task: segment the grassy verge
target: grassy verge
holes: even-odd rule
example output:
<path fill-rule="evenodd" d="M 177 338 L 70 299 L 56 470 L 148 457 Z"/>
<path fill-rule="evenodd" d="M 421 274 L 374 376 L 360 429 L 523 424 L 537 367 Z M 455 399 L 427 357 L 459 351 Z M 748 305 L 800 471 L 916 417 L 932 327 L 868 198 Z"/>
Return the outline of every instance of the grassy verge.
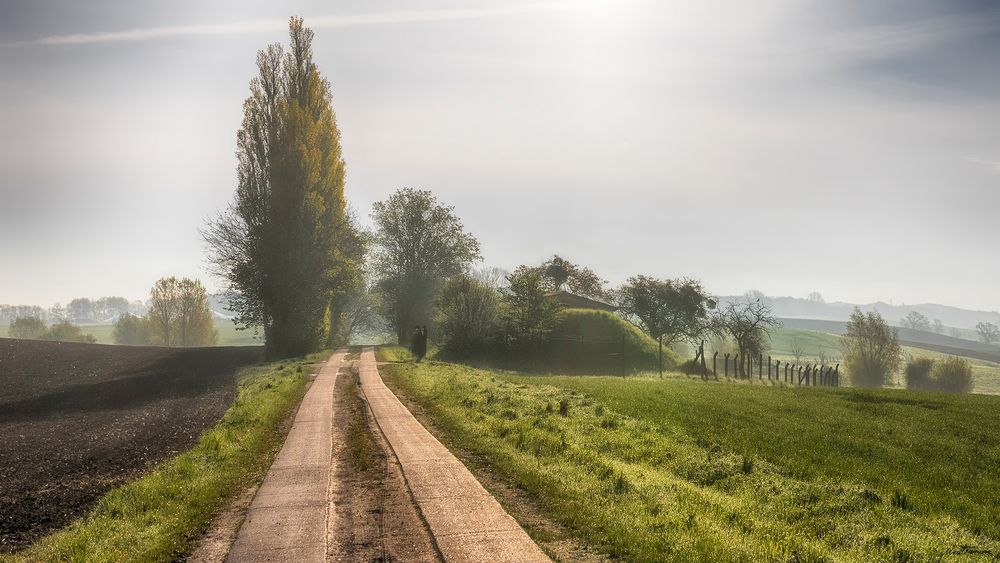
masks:
<path fill-rule="evenodd" d="M 26 550 L 12 556 L 0 556 L 0 561 L 172 561 L 185 553 L 192 543 L 209 524 L 214 513 L 228 498 L 261 478 L 280 446 L 283 437 L 277 429 L 300 401 L 308 382 L 311 363 L 325 359 L 329 354 L 318 354 L 298 360 L 290 360 L 246 368 L 241 373 L 237 398 L 218 424 L 203 434 L 194 448 L 165 462 L 141 479 L 113 490 L 101 498 L 89 514 L 66 528 L 41 540 Z"/>
<path fill-rule="evenodd" d="M 414 357 L 408 349 L 402 346 L 378 346 L 375 351 L 377 361 L 382 362 L 410 362 L 414 360 Z"/>
<path fill-rule="evenodd" d="M 393 364 L 382 369 L 387 383 L 423 406 L 451 444 L 482 458 L 492 469 L 533 496 L 548 515 L 612 556 L 641 561 L 783 560 L 788 561 L 903 561 L 948 558 L 992 560 L 1000 555 L 992 504 L 997 497 L 998 440 L 988 435 L 981 416 L 998 405 L 976 404 L 968 410 L 953 410 L 950 397 L 915 397 L 915 405 L 880 400 L 890 395 L 851 391 L 802 390 L 691 382 L 582 377 L 519 377 L 450 364 Z M 945 425 L 935 436 L 955 431 L 952 447 L 920 460 L 915 457 L 937 445 L 934 437 L 924 446 L 916 429 L 898 441 L 916 446 L 918 455 L 880 444 L 898 428 L 895 423 L 868 428 L 871 418 L 905 419 L 924 402 L 938 404 L 940 419 L 915 419 L 914 424 L 936 423 Z M 895 474 L 898 482 L 908 483 L 908 473 L 956 487 L 937 496 L 961 495 L 963 504 L 925 505 L 924 488 L 906 485 L 901 491 L 864 475 Z M 868 472 L 804 471 L 784 458 L 823 456 L 817 466 L 872 466 Z M 830 435 L 844 432 L 861 439 L 866 429 L 872 432 L 857 450 L 826 442 Z M 983 472 L 966 483 L 943 477 L 951 473 L 969 476 L 961 466 L 970 463 Z M 695 387 L 711 391 L 716 407 L 706 411 Z M 844 404 L 839 421 L 822 408 L 823 403 Z M 743 396 L 745 392 L 772 394 L 776 401 L 755 406 L 762 396 Z M 801 444 L 780 437 L 807 429 Z M 770 459 L 763 446 L 782 454 Z M 659 395 L 680 397 L 664 403 Z M 971 461 L 974 451 L 985 459 Z M 746 429 L 744 441 L 734 439 Z M 911 397 L 902 391 L 892 397 Z"/>

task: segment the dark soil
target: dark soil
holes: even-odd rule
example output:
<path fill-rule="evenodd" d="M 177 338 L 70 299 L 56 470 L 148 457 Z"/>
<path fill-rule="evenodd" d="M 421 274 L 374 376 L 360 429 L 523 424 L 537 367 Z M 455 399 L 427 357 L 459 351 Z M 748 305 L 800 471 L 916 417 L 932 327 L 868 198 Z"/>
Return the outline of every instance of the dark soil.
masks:
<path fill-rule="evenodd" d="M 103 493 L 146 472 L 157 463 L 193 446 L 201 432 L 219 419 L 235 397 L 237 367 L 261 361 L 263 351 L 257 347 L 175 348 L 137 347 L 0 339 L 0 552 L 12 552 L 82 516 Z"/>

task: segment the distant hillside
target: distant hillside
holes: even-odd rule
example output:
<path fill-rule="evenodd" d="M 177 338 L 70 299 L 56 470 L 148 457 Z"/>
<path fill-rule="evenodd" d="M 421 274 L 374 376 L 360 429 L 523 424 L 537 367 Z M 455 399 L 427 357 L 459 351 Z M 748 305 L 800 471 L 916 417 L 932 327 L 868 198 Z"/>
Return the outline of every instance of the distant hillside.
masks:
<path fill-rule="evenodd" d="M 841 302 L 827 302 L 789 297 L 764 297 L 765 301 L 772 309 L 775 316 L 783 318 L 811 319 L 846 322 L 854 308 L 858 307 L 863 311 L 877 311 L 892 325 L 899 326 L 902 319 L 913 310 L 925 315 L 929 319 L 939 319 L 945 326 L 963 329 L 973 329 L 978 322 L 988 321 L 1000 326 L 1000 312 L 977 311 L 936 304 L 896 305 L 880 302 L 858 305 Z M 726 296 L 718 298 L 723 302 L 747 300 L 746 296 Z"/>
<path fill-rule="evenodd" d="M 897 332 L 900 343 L 904 345 L 949 354 L 969 357 L 987 361 L 1000 363 L 1000 346 L 983 344 L 984 343 L 934 333 L 903 328 L 898 328 Z M 846 331 L 846 322 L 842 321 L 799 319 L 783 318 L 782 323 L 785 328 L 810 330 L 843 335 Z"/>

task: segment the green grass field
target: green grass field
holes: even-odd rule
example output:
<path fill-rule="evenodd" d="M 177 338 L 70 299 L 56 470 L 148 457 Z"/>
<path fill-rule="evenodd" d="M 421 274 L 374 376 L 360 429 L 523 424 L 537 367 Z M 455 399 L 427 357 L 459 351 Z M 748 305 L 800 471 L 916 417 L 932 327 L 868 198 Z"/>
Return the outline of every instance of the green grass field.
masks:
<path fill-rule="evenodd" d="M 214 326 L 218 333 L 218 346 L 228 346 L 263 345 L 263 335 L 255 336 L 253 329 L 238 331 L 232 321 L 224 320 L 216 320 Z M 100 344 L 114 344 L 113 335 L 113 325 L 81 325 L 82 331 L 87 334 L 92 334 Z M 8 325 L 0 325 L 0 338 L 7 337 Z"/>
<path fill-rule="evenodd" d="M 850 561 L 994 560 L 1000 556 L 1000 517 L 995 506 L 1000 494 L 1000 439 L 993 430 L 1000 426 L 1000 397 L 886 391 L 792 388 L 667 379 L 578 376 L 530 376 L 473 369 L 459 364 L 432 363 L 387 365 L 383 372 L 388 385 L 419 403 L 445 435 L 446 443 L 483 461 L 496 473 L 531 494 L 546 514 L 610 555 L 637 561 L 732 561 L 737 560 Z"/>
<path fill-rule="evenodd" d="M 69 561 L 134 562 L 179 560 L 209 524 L 217 508 L 233 495 L 262 478 L 285 437 L 278 427 L 298 404 L 305 391 L 312 363 L 330 356 L 327 352 L 303 358 L 244 368 L 239 375 L 237 398 L 217 425 L 203 433 L 194 448 L 163 463 L 143 478 L 113 490 L 101 498 L 89 514 L 62 530 L 41 540 L 26 550 L 13 555 L 0 555 L 0 562 Z"/>

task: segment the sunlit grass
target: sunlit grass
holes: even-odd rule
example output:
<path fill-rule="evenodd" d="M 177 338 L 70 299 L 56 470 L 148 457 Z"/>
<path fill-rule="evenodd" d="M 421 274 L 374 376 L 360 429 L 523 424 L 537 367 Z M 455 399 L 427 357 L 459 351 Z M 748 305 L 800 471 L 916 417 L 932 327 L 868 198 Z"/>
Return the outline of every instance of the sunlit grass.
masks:
<path fill-rule="evenodd" d="M 798 389 L 675 380 L 518 376 L 441 363 L 387 365 L 383 371 L 388 384 L 420 403 L 451 444 L 471 453 L 538 500 L 547 514 L 613 556 L 643 561 L 820 560 L 905 560 L 956 556 L 987 559 L 1000 556 L 1000 517 L 995 512 L 995 499 L 1000 497 L 1000 441 L 987 430 L 1000 424 L 1000 400 L 995 398 L 846 390 Z"/>

